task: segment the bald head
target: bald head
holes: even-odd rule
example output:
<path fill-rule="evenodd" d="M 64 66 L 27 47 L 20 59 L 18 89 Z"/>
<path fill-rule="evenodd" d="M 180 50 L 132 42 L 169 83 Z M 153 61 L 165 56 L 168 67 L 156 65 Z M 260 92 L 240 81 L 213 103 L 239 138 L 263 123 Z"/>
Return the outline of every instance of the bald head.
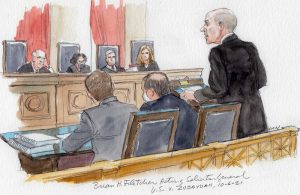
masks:
<path fill-rule="evenodd" d="M 166 74 L 161 72 L 154 72 L 147 74 L 143 79 L 143 86 L 145 90 L 150 89 L 152 88 L 156 94 L 160 97 L 164 95 L 165 95 L 170 92 L 169 86 L 169 82 L 168 78 Z"/>
<path fill-rule="evenodd" d="M 226 29 L 230 32 L 233 32 L 237 25 L 237 19 L 234 13 L 230 9 L 224 8 L 220 8 L 211 11 L 206 14 L 206 18 L 214 18 L 215 23 L 221 25 L 219 24 L 223 24 Z"/>

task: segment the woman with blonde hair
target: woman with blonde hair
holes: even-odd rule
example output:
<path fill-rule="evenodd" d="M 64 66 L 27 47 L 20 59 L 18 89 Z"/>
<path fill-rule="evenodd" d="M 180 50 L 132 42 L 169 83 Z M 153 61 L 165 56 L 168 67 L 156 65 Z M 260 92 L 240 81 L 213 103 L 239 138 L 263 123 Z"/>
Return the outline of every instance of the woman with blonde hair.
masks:
<path fill-rule="evenodd" d="M 137 59 L 137 65 L 138 71 L 158 71 L 160 70 L 158 65 L 156 61 L 155 62 L 154 57 L 152 49 L 147 45 L 142 45 L 144 46 L 141 46 Z"/>

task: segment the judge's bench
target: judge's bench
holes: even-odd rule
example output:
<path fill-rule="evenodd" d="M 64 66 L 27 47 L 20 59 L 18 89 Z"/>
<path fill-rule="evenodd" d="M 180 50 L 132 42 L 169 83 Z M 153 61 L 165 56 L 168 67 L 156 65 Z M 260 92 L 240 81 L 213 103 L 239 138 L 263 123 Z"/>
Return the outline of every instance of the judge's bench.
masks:
<path fill-rule="evenodd" d="M 84 84 L 85 74 L 69 74 L 65 73 L 37 74 L 31 73 L 33 74 L 6 74 L 6 78 L 12 78 L 17 79 L 10 86 L 11 91 L 19 95 L 19 110 L 17 114 L 18 118 L 24 123 L 22 130 L 48 128 L 77 124 L 79 121 L 79 115 L 81 111 L 95 105 L 88 96 Z M 114 85 L 114 94 L 118 99 L 119 101 L 136 105 L 139 108 L 143 103 L 141 84 L 142 78 L 149 72 L 127 72 L 125 73 L 114 73 L 110 74 Z M 166 73 L 170 80 L 186 80 L 187 78 L 190 80 L 200 80 L 202 73 L 202 68 L 197 68 L 199 69 L 169 70 L 163 71 Z"/>

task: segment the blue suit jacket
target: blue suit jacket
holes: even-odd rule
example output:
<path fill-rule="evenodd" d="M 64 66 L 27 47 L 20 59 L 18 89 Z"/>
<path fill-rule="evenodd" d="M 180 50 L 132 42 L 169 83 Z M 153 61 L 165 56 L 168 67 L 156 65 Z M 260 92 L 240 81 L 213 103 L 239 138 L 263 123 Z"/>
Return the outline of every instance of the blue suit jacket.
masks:
<path fill-rule="evenodd" d="M 177 97 L 172 94 L 168 94 L 159 98 L 158 100 L 145 103 L 141 106 L 140 110 L 143 111 L 155 111 L 165 109 L 170 109 L 179 108 L 179 117 L 175 137 L 173 150 L 177 150 L 191 148 L 193 145 L 194 140 L 197 121 L 197 113 L 183 100 Z"/>

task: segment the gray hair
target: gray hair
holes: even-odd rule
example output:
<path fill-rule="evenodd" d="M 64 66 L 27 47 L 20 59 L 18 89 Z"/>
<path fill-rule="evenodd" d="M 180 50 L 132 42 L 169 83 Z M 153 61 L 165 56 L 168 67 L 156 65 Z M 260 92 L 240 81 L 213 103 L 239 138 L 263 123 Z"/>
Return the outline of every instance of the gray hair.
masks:
<path fill-rule="evenodd" d="M 105 54 L 106 56 L 112 53 L 116 54 L 114 50 L 110 49 L 106 51 Z"/>
<path fill-rule="evenodd" d="M 237 25 L 237 19 L 234 13 L 230 9 L 226 8 L 220 8 L 211 11 L 207 13 L 206 18 L 214 17 L 214 21 L 218 24 L 222 23 L 225 27 L 227 29 L 231 32 L 233 32 Z"/>
<path fill-rule="evenodd" d="M 32 53 L 32 57 L 40 57 L 45 58 L 45 52 L 41 50 L 34 50 Z"/>

